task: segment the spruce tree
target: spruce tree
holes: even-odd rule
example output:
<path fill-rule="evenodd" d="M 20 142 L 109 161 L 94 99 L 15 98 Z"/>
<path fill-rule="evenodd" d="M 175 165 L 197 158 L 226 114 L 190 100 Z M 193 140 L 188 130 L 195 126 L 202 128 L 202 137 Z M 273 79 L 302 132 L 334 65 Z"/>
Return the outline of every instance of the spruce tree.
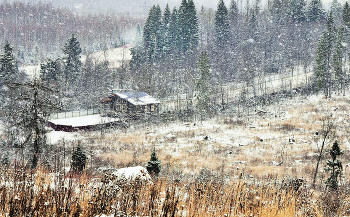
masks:
<path fill-rule="evenodd" d="M 43 121 L 43 117 L 47 117 L 55 110 L 59 109 L 58 103 L 56 97 L 52 96 L 55 92 L 49 88 L 43 85 L 39 79 L 35 79 L 27 83 L 22 83 L 18 85 L 23 88 L 23 91 L 27 94 L 23 94 L 17 99 L 26 102 L 25 106 L 21 112 L 20 116 L 22 121 L 17 125 L 22 128 L 26 135 L 26 139 L 23 144 L 29 145 L 32 149 L 33 156 L 31 162 L 32 168 L 36 167 L 38 163 L 40 155 L 47 144 L 46 137 L 46 132 L 47 132 L 45 127 L 46 123 Z"/>
<path fill-rule="evenodd" d="M 327 37 L 326 32 L 324 32 L 321 37 L 318 43 L 316 54 L 316 67 L 315 72 L 318 90 L 324 90 L 326 94 L 326 78 L 328 71 L 328 54 Z"/>
<path fill-rule="evenodd" d="M 336 84 L 340 90 L 343 88 L 344 84 L 345 76 L 345 72 L 343 72 L 343 61 L 342 63 L 343 57 L 343 47 L 344 39 L 343 35 L 344 29 L 343 27 L 339 27 L 338 30 L 337 39 L 337 43 L 336 41 L 333 55 L 333 63 L 334 73 Z"/>
<path fill-rule="evenodd" d="M 289 21 L 295 23 L 300 23 L 306 20 L 305 10 L 306 2 L 303 0 L 292 0 L 290 1 L 289 1 L 287 14 L 288 18 Z"/>
<path fill-rule="evenodd" d="M 230 25 L 231 28 L 236 27 L 238 20 L 239 13 L 238 10 L 237 4 L 235 0 L 232 0 L 228 11 L 228 18 Z"/>
<path fill-rule="evenodd" d="M 143 47 L 148 63 L 152 63 L 157 60 L 161 57 L 163 44 L 162 35 L 161 9 L 160 9 L 159 5 L 155 6 L 154 6 L 150 9 L 149 14 L 146 20 L 143 33 Z"/>
<path fill-rule="evenodd" d="M 342 162 L 336 158 L 344 153 L 342 151 L 340 148 L 338 141 L 335 141 L 330 151 L 329 152 L 331 156 L 332 160 L 327 160 L 327 166 L 325 167 L 325 171 L 330 171 L 330 175 L 326 182 L 327 187 L 331 189 L 332 190 L 337 190 L 338 188 L 338 183 L 339 183 L 338 179 L 340 176 L 343 170 Z"/>
<path fill-rule="evenodd" d="M 320 0 L 311 0 L 311 1 L 308 7 L 307 12 L 307 17 L 310 22 L 320 22 L 324 19 L 325 15 L 325 13 L 322 7 L 322 4 Z"/>
<path fill-rule="evenodd" d="M 19 72 L 18 67 L 16 63 L 17 61 L 13 54 L 13 49 L 9 42 L 7 42 L 4 47 L 4 52 L 0 59 L 0 113 L 1 113 L 0 117 L 6 129 L 7 138 L 6 143 L 11 146 L 15 146 L 18 142 L 18 137 L 20 137 L 20 129 L 17 124 L 22 121 L 20 115 L 24 104 L 17 99 L 23 96 L 22 95 L 21 88 L 18 88 L 19 81 L 24 82 L 27 80 L 27 76 L 23 72 Z"/>
<path fill-rule="evenodd" d="M 342 15 L 342 9 L 341 4 L 337 1 L 339 0 L 333 0 L 332 3 L 331 7 L 331 11 L 333 15 L 336 19 L 336 20 L 341 19 Z"/>
<path fill-rule="evenodd" d="M 15 58 L 13 54 L 13 49 L 9 42 L 7 41 L 4 47 L 4 54 L 1 56 L 0 61 L 0 85 L 9 84 L 15 82 L 18 78 L 18 69 L 17 67 Z"/>
<path fill-rule="evenodd" d="M 75 151 L 74 151 L 72 155 L 71 166 L 72 167 L 74 172 L 81 172 L 85 169 L 87 161 L 87 157 L 85 152 L 83 150 L 79 144 L 78 146 Z"/>
<path fill-rule="evenodd" d="M 200 77 L 196 84 L 196 88 L 195 97 L 197 100 L 197 105 L 196 107 L 202 118 L 206 116 L 211 114 L 213 110 L 212 107 L 212 95 L 213 91 L 211 82 L 212 78 L 210 71 L 211 66 L 209 64 L 209 59 L 207 53 L 208 52 L 203 51 L 200 56 L 198 63 L 198 68 L 200 75 Z"/>
<path fill-rule="evenodd" d="M 187 46 L 188 48 L 191 52 L 192 53 L 196 51 L 198 44 L 199 37 L 198 28 L 198 21 L 196 9 L 194 4 L 193 0 L 188 0 L 187 9 L 187 17 L 186 15 L 188 22 L 188 31 L 187 35 L 188 39 L 188 44 Z"/>
<path fill-rule="evenodd" d="M 48 59 L 46 63 L 42 63 L 41 66 L 40 73 L 40 77 L 43 83 L 45 83 L 45 85 L 50 86 L 52 85 L 57 86 L 58 84 L 59 79 L 61 75 L 61 64 L 59 60 L 54 60 Z"/>
<path fill-rule="evenodd" d="M 171 14 L 171 19 L 169 25 L 169 40 L 171 53 L 174 55 L 177 52 L 175 51 L 179 51 L 181 47 L 180 34 L 178 23 L 178 12 L 176 8 L 174 8 Z"/>
<path fill-rule="evenodd" d="M 273 0 L 271 4 L 269 2 L 269 10 L 274 22 L 279 23 L 282 17 L 282 2 L 279 0 Z"/>
<path fill-rule="evenodd" d="M 178 12 L 177 24 L 178 28 L 178 32 L 177 32 L 179 36 L 180 47 L 179 49 L 181 53 L 186 53 L 186 52 L 188 48 L 187 46 L 188 44 L 189 22 L 187 14 L 188 8 L 188 4 L 186 0 L 182 0 Z"/>
<path fill-rule="evenodd" d="M 333 77 L 331 73 L 331 69 L 333 64 L 332 54 L 335 40 L 335 29 L 333 17 L 331 11 L 327 19 L 326 27 L 326 31 L 324 31 L 318 44 L 316 56 L 316 78 L 317 86 L 319 90 L 324 90 L 325 96 L 327 97 L 331 97 L 331 89 L 333 81 Z"/>
<path fill-rule="evenodd" d="M 163 54 L 162 54 L 164 58 L 168 58 L 171 49 L 170 36 L 170 31 L 171 13 L 169 7 L 169 5 L 167 4 L 164 10 L 162 21 L 162 34 L 161 32 L 163 44 L 162 46 L 163 48 Z"/>
<path fill-rule="evenodd" d="M 223 1 L 224 0 L 220 0 L 218 6 L 215 16 L 215 33 L 214 31 L 215 44 L 218 49 L 223 49 L 227 47 L 229 38 L 229 28 L 228 15 L 228 11 Z"/>
<path fill-rule="evenodd" d="M 254 10 L 251 15 L 251 17 L 248 23 L 248 30 L 250 38 L 254 38 L 252 39 L 257 40 L 257 31 L 258 21 L 256 16 L 256 12 Z"/>
<path fill-rule="evenodd" d="M 346 2 L 343 8 L 342 19 L 344 25 L 348 28 L 350 28 L 350 8 L 348 2 Z"/>
<path fill-rule="evenodd" d="M 82 52 L 79 41 L 78 41 L 77 37 L 73 34 L 72 33 L 71 39 L 70 37 L 64 47 L 63 52 L 65 55 L 65 68 L 64 72 L 65 76 L 65 82 L 71 84 L 73 84 L 76 80 L 80 74 L 81 67 L 82 63 L 81 64 L 80 56 Z"/>
<path fill-rule="evenodd" d="M 155 148 L 154 148 L 151 155 L 150 161 L 148 161 L 146 165 L 146 170 L 147 168 L 148 173 L 152 175 L 152 174 L 157 175 L 160 173 L 161 169 L 161 161 L 158 159 Z"/>

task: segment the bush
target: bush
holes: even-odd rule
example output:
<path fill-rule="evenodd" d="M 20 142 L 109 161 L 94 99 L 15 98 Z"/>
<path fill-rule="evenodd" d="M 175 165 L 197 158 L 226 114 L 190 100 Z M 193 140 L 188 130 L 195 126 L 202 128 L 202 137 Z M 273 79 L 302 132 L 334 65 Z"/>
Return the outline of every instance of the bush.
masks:
<path fill-rule="evenodd" d="M 73 167 L 74 172 L 81 172 L 83 171 L 85 167 L 87 162 L 87 158 L 86 154 L 79 145 L 78 145 L 77 149 L 73 152 L 71 164 L 72 169 Z"/>

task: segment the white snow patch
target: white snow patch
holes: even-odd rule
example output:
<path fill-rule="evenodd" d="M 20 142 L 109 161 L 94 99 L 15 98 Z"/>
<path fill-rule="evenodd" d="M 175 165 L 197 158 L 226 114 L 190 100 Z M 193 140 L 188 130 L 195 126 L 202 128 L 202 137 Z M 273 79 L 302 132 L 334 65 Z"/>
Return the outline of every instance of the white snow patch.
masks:
<path fill-rule="evenodd" d="M 313 95 L 309 97 L 308 98 L 308 102 L 313 103 L 319 103 L 323 96 L 320 94 L 316 95 Z"/>
<path fill-rule="evenodd" d="M 52 144 L 57 144 L 58 142 L 63 140 L 68 142 L 76 140 L 79 140 L 83 138 L 79 133 L 73 132 L 68 132 L 56 131 L 52 131 L 46 134 L 47 138 L 51 145 Z"/>
<path fill-rule="evenodd" d="M 40 73 L 41 66 L 39 65 L 30 65 L 26 66 L 20 67 L 19 68 L 20 71 L 24 71 L 31 79 L 39 77 Z"/>
<path fill-rule="evenodd" d="M 99 114 L 95 115 L 92 115 L 76 117 L 61 119 L 50 120 L 48 121 L 57 125 L 68 125 L 73 127 L 88 126 L 100 124 L 103 124 L 118 121 L 121 119 L 117 118 L 103 117 Z"/>
<path fill-rule="evenodd" d="M 138 178 L 143 181 L 150 182 L 152 182 L 152 179 L 145 168 L 141 166 L 137 166 L 135 167 L 128 167 L 119 169 L 115 172 L 112 173 L 116 178 L 121 179 L 126 178 L 124 179 L 130 180 L 134 180 L 137 178 Z"/>

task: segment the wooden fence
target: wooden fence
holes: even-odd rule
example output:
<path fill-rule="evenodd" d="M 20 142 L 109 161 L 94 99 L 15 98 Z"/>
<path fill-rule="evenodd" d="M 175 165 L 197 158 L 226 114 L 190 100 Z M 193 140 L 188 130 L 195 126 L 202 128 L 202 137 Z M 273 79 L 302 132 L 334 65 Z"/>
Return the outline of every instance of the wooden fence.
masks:
<path fill-rule="evenodd" d="M 247 82 L 234 82 L 227 84 L 217 86 L 213 99 L 215 100 L 217 104 L 221 104 L 223 100 L 225 103 L 232 102 L 238 99 L 244 95 L 244 97 L 249 98 L 258 95 L 275 93 L 282 90 L 291 90 L 298 87 L 305 86 L 313 76 L 313 72 L 305 73 L 302 67 L 297 67 L 293 72 L 290 70 L 280 74 L 276 74 L 265 76 L 260 76 L 255 77 L 254 82 L 249 82 L 247 86 Z M 170 111 L 176 111 L 190 109 L 195 101 L 192 95 L 184 93 L 168 97 L 164 99 L 161 99 L 161 112 Z"/>

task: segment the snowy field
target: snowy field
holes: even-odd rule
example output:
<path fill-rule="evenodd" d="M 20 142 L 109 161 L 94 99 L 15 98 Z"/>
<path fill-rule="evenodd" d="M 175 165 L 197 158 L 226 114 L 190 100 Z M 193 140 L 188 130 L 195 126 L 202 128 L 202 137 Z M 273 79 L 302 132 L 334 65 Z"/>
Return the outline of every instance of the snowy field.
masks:
<path fill-rule="evenodd" d="M 343 165 L 350 165 L 349 157 L 350 145 L 348 141 L 350 134 L 348 127 L 350 121 L 348 105 L 350 101 L 349 93 L 344 97 L 335 93 L 331 99 L 324 99 L 322 94 L 306 97 L 300 96 L 293 99 L 284 99 L 280 103 L 260 108 L 267 112 L 262 114 L 257 111 L 249 115 L 245 114 L 240 118 L 230 114 L 205 121 L 181 122 L 175 122 L 158 126 L 148 125 L 143 127 L 133 126 L 126 131 L 109 129 L 103 133 L 97 132 L 65 133 L 63 137 L 69 137 L 81 141 L 85 149 L 94 156 L 92 162 L 97 159 L 104 166 L 119 168 L 124 167 L 132 162 L 142 166 L 149 160 L 151 150 L 155 147 L 162 162 L 163 168 L 167 173 L 171 171 L 192 177 L 198 175 L 203 168 L 216 172 L 224 171 L 226 179 L 233 179 L 243 174 L 247 177 L 254 178 L 266 178 L 286 176 L 297 177 L 304 177 L 307 181 L 311 181 L 316 162 L 317 151 L 322 137 L 315 132 L 322 132 L 322 127 L 328 116 L 336 127 L 335 135 L 327 144 L 327 148 L 336 138 L 340 143 L 345 153 L 342 157 Z M 320 176 L 328 176 L 323 170 L 324 162 L 322 162 Z M 343 176 L 349 176 L 345 172 Z"/>

